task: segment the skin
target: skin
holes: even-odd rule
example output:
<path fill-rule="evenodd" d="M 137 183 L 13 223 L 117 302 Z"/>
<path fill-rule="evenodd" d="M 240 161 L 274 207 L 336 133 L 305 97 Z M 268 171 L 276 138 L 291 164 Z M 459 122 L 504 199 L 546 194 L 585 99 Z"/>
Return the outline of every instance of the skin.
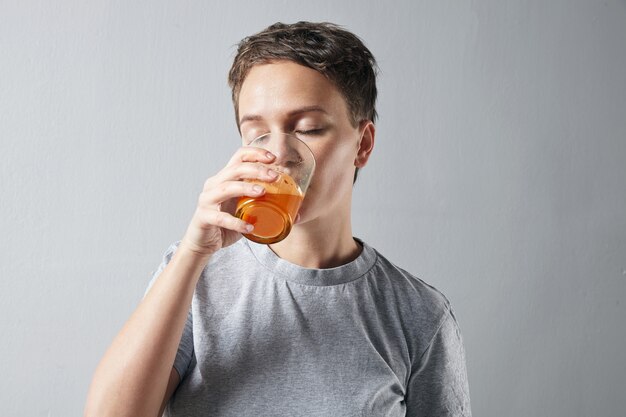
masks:
<path fill-rule="evenodd" d="M 299 218 L 287 239 L 270 247 L 282 258 L 304 267 L 327 268 L 342 265 L 356 258 L 362 250 L 352 237 L 350 213 L 354 170 L 365 166 L 373 149 L 375 129 L 371 121 L 362 121 L 356 126 L 351 124 L 346 102 L 333 84 L 314 70 L 286 61 L 252 67 L 242 86 L 239 99 L 240 125 L 244 144 L 220 172 L 206 180 L 193 216 L 177 250 L 169 263 L 115 338 L 98 365 L 91 383 L 84 412 L 85 416 L 115 416 L 160 415 L 180 381 L 179 375 L 172 366 L 196 285 L 204 267 L 215 252 L 236 242 L 252 226 L 233 216 L 237 200 L 242 196 L 261 196 L 265 188 L 242 180 L 253 179 L 270 182 L 276 178 L 268 167 L 275 157 L 260 148 L 245 146 L 255 137 L 268 132 L 294 132 L 308 143 L 316 158 L 317 167 L 301 209 Z"/>
<path fill-rule="evenodd" d="M 241 88 L 239 99 L 240 128 L 244 145 L 259 135 L 270 132 L 293 132 L 311 148 L 316 160 L 316 170 L 299 213 L 299 218 L 287 239 L 270 246 L 280 257 L 298 265 L 311 268 L 328 268 L 345 264 L 357 257 L 361 249 L 352 237 L 351 220 L 351 203 L 355 168 L 365 166 L 373 150 L 375 129 L 371 121 L 362 121 L 356 127 L 351 123 L 347 103 L 334 84 L 317 71 L 288 61 L 279 61 L 274 63 L 255 66 L 249 72 Z"/>

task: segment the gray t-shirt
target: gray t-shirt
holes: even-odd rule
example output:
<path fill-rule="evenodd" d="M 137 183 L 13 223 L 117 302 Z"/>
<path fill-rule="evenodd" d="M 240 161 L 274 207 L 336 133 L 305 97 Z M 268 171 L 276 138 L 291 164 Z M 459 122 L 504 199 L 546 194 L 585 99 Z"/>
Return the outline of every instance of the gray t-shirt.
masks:
<path fill-rule="evenodd" d="M 213 256 L 199 279 L 174 365 L 182 379 L 166 409 L 167 416 L 425 416 L 434 417 L 471 415 L 463 344 L 456 319 L 448 301 L 439 291 L 392 264 L 369 245 L 357 239 L 364 248 L 359 257 L 346 265 L 329 269 L 307 269 L 281 259 L 267 246 L 242 239 Z M 167 251 L 153 281 L 158 277 L 178 246 L 176 242 Z"/>

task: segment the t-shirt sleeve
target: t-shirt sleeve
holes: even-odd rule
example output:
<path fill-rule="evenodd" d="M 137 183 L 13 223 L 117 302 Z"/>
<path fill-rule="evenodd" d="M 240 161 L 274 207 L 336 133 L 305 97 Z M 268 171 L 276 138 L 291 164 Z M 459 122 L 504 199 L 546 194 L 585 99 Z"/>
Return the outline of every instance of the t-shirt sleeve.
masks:
<path fill-rule="evenodd" d="M 177 370 L 181 380 L 184 378 L 192 361 L 193 353 L 194 355 L 193 340 L 193 322 L 192 311 L 190 307 L 184 329 L 173 366 Z M 163 259 L 157 270 L 153 275 L 144 294 L 144 298 L 154 283 L 170 261 L 178 246 L 179 242 L 174 243 L 168 248 L 163 256 Z"/>
<path fill-rule="evenodd" d="M 463 342 L 457 322 L 452 310 L 448 310 L 442 319 L 439 327 L 429 345 L 420 357 L 410 376 L 405 399 L 406 405 L 406 416 L 417 417 L 437 416 L 442 417 L 471 417 L 470 400 Z"/>

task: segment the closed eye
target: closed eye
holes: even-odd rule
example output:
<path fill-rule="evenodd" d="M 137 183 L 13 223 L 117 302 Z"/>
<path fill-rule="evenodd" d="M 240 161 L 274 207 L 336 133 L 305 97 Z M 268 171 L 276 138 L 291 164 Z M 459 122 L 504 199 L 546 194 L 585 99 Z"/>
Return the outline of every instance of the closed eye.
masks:
<path fill-rule="evenodd" d="M 301 135 L 319 135 L 323 133 L 325 129 L 321 128 L 320 129 L 300 130 L 295 130 L 294 134 L 295 133 Z"/>

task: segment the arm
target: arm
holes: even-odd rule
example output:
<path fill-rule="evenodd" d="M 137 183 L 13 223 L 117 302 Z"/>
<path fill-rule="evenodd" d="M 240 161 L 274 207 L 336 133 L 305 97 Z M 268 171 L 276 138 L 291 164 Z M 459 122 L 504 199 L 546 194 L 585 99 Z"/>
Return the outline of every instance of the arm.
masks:
<path fill-rule="evenodd" d="M 448 311 L 442 319 L 441 323 L 435 335 L 413 371 L 408 384 L 406 398 L 407 416 L 420 417 L 432 416 L 447 417 L 471 417 L 470 400 L 465 360 L 465 353 L 459 328 L 452 311 Z"/>
<path fill-rule="evenodd" d="M 208 259 L 190 251 L 181 245 L 147 294 L 116 337 L 102 359 L 95 372 L 88 395 L 85 416 L 155 416 L 165 399 L 169 381 L 173 382 L 171 376 L 174 361 L 187 317 L 196 283 L 205 264 Z"/>
<path fill-rule="evenodd" d="M 161 406 L 159 410 L 158 416 L 162 416 L 166 406 L 169 400 L 176 389 L 180 381 L 180 377 L 178 373 L 175 368 L 172 368 L 169 379 L 165 395 L 162 402 Z"/>
<path fill-rule="evenodd" d="M 186 321 L 195 288 L 203 269 L 213 254 L 241 238 L 241 233 L 251 232 L 251 225 L 233 216 L 237 200 L 241 196 L 257 197 L 264 194 L 264 188 L 240 180 L 253 179 L 271 182 L 276 178 L 266 166 L 257 162 L 272 162 L 274 156 L 259 148 L 245 147 L 239 149 L 225 168 L 206 181 L 191 222 L 178 248 L 139 305 L 115 338 L 97 367 L 89 390 L 84 415 L 97 417 L 154 416 L 163 409 L 178 384 L 179 375 L 172 375 L 174 362 Z"/>

